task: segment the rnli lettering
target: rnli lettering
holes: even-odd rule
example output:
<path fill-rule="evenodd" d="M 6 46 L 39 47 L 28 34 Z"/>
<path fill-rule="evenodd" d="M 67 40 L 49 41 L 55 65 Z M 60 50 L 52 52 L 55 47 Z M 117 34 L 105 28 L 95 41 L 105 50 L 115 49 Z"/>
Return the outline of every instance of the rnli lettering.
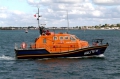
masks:
<path fill-rule="evenodd" d="M 93 54 L 96 52 L 98 52 L 98 50 L 90 50 L 92 51 L 85 52 L 84 55 L 88 55 Z"/>

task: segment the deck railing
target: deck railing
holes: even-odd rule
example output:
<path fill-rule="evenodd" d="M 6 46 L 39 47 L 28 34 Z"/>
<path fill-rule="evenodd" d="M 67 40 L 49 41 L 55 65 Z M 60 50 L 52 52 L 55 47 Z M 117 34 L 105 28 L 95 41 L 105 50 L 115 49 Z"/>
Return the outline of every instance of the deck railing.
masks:
<path fill-rule="evenodd" d="M 26 47 L 25 48 L 22 48 L 22 43 L 15 43 L 15 49 L 31 49 L 31 45 L 35 45 L 37 47 L 37 49 L 46 49 L 47 51 L 49 51 L 49 52 L 54 52 L 57 51 L 57 52 L 60 52 L 60 53 L 64 51 L 65 52 L 65 51 L 71 51 L 71 50 L 75 50 L 80 48 L 78 48 L 78 46 L 72 45 L 71 47 L 69 44 L 68 46 L 65 46 L 62 43 L 61 45 L 53 46 L 52 44 L 51 46 L 48 46 L 49 45 L 43 44 L 41 45 L 41 44 L 37 44 L 37 45 L 35 43 L 26 43 Z M 39 48 L 38 48 L 39 47 Z"/>

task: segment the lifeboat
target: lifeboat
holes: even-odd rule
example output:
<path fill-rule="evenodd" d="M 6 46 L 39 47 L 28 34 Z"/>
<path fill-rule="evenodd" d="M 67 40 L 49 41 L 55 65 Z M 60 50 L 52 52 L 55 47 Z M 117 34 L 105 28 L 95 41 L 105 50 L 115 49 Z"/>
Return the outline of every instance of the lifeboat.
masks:
<path fill-rule="evenodd" d="M 22 47 L 17 47 L 15 44 L 15 48 L 14 51 L 15 49 L 16 58 L 19 59 L 33 59 L 50 58 L 67 57 L 77 57 L 90 56 L 94 56 L 103 54 L 108 46 L 109 46 L 108 43 L 103 44 L 103 42 L 102 44 L 103 39 L 94 39 L 93 41 L 93 45 L 88 45 L 90 44 L 86 41 L 80 39 L 75 35 L 67 33 L 61 33 L 63 32 L 57 33 L 51 32 L 48 30 L 44 30 L 43 27 L 39 27 L 40 32 L 40 36 L 37 38 L 35 38 L 35 42 L 29 45 L 28 44 L 24 42 L 23 44 L 22 42 Z M 39 16 L 38 18 L 39 21 Z M 39 13 L 37 14 L 39 15 Z"/>
<path fill-rule="evenodd" d="M 34 40 L 36 41 L 28 47 L 26 47 L 26 43 L 24 43 L 25 45 L 25 47 L 22 46 L 21 48 L 16 48 L 18 47 L 15 48 L 16 58 L 19 59 L 32 59 L 49 58 L 66 57 L 77 57 L 88 56 L 92 56 L 99 55 L 104 53 L 108 45 L 108 43 L 104 44 L 102 43 L 103 39 L 94 39 L 93 44 L 91 47 L 88 42 L 80 39 L 75 35 L 64 33 L 56 33 L 47 31 L 43 33 L 40 36 Z M 98 44 L 95 43 L 100 43 Z M 22 44 L 23 46 L 23 43 Z"/>

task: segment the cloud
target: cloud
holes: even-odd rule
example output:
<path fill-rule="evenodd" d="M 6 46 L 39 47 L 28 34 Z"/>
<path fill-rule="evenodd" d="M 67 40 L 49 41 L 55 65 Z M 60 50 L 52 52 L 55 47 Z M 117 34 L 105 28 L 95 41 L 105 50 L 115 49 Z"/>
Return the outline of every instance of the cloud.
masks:
<path fill-rule="evenodd" d="M 102 12 L 97 10 L 92 12 L 93 16 L 100 17 L 102 14 Z"/>
<path fill-rule="evenodd" d="M 120 15 L 120 6 L 115 4 L 119 4 L 120 2 L 120 1 L 116 0 L 81 0 L 27 0 L 28 6 L 30 6 L 32 7 L 28 10 L 32 9 L 34 11 L 32 12 L 27 12 L 29 13 L 23 12 L 25 11 L 11 9 L 5 6 L 0 6 L 0 24 L 6 26 L 28 26 L 30 25 L 37 26 L 37 18 L 34 18 L 33 15 L 37 13 L 37 7 L 39 7 L 40 11 L 40 15 L 42 15 L 42 17 L 40 17 L 40 23 L 44 23 L 48 24 L 46 25 L 47 27 L 58 26 L 58 27 L 67 26 L 67 13 L 68 11 L 69 24 L 71 27 L 73 26 L 96 25 L 108 23 L 119 23 L 120 18 L 119 13 Z M 21 0 L 21 3 L 25 1 Z M 103 6 L 105 5 L 110 5 L 108 6 Z M 114 5 L 116 6 L 113 6 Z"/>
<path fill-rule="evenodd" d="M 83 0 L 53 0 L 54 3 L 64 3 L 71 4 L 83 2 Z"/>
<path fill-rule="evenodd" d="M 26 0 L 30 3 L 45 3 L 43 4 L 48 3 L 46 4 L 51 3 L 49 4 L 54 3 L 73 3 L 71 4 L 76 3 L 82 2 L 87 0 Z"/>
<path fill-rule="evenodd" d="M 7 15 L 4 13 L 0 13 L 0 18 L 7 18 Z"/>
<path fill-rule="evenodd" d="M 5 7 L 0 7 L 0 11 L 8 9 Z"/>
<path fill-rule="evenodd" d="M 0 7 L 1 11 L 0 9 L 0 26 L 24 26 L 33 25 L 31 24 L 35 23 L 36 20 L 35 19 L 32 15 L 31 17 L 31 14 L 28 14 L 24 12 L 17 10 L 11 10 L 6 7 Z"/>
<path fill-rule="evenodd" d="M 120 4 L 120 0 L 94 0 L 92 1 L 96 4 L 103 5 L 107 6 L 108 5 L 112 6 L 110 5 L 119 5 Z"/>
<path fill-rule="evenodd" d="M 17 15 L 21 15 L 25 13 L 18 10 L 15 10 L 13 11 L 12 12 Z"/>

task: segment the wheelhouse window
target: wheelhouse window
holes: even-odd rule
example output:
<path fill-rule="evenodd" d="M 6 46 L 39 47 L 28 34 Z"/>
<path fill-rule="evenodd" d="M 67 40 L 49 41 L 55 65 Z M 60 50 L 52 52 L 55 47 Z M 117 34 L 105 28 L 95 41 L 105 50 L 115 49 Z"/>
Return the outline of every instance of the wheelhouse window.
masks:
<path fill-rule="evenodd" d="M 71 35 L 70 38 L 70 40 L 73 41 L 75 41 L 75 37 L 74 39 Z"/>
<path fill-rule="evenodd" d="M 60 36 L 59 39 L 62 40 L 64 39 L 63 36 Z"/>
<path fill-rule="evenodd" d="M 43 43 L 46 43 L 47 41 L 45 37 L 43 40 Z"/>
<path fill-rule="evenodd" d="M 58 38 L 59 37 L 55 36 L 54 35 L 53 40 L 57 40 Z"/>
<path fill-rule="evenodd" d="M 67 40 L 70 38 L 67 36 L 65 36 L 64 39 Z"/>

